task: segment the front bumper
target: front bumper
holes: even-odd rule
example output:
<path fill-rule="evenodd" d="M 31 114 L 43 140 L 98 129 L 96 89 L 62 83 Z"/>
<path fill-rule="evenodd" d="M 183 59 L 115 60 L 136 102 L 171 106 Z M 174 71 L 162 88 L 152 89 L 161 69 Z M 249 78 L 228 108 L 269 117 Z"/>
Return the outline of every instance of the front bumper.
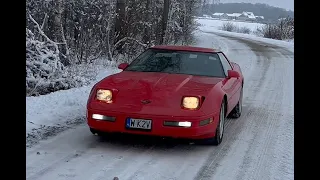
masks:
<path fill-rule="evenodd" d="M 217 126 L 219 117 L 219 113 L 211 115 L 204 117 L 181 117 L 161 116 L 155 115 L 133 114 L 129 114 L 118 112 L 111 112 L 99 111 L 88 109 L 87 114 L 87 122 L 89 127 L 96 130 L 104 132 L 119 133 L 124 133 L 135 134 L 156 136 L 176 138 L 197 139 L 203 139 L 213 137 Z M 144 119 L 148 119 L 152 120 L 151 130 L 131 129 L 126 129 L 126 120 L 128 117 L 133 118 Z M 191 127 L 179 127 L 165 126 L 163 121 L 187 121 L 192 122 Z M 110 117 L 114 117 L 114 119 L 104 120 L 97 120 L 92 118 L 92 114 L 97 114 L 106 116 Z M 213 118 L 212 122 L 205 125 L 200 125 L 200 122 L 211 118 Z"/>

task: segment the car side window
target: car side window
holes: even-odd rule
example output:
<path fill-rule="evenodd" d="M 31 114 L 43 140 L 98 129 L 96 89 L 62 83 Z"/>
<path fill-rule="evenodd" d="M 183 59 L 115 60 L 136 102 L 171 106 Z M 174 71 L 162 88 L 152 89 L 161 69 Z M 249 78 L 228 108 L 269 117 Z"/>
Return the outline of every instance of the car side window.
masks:
<path fill-rule="evenodd" d="M 224 70 L 226 77 L 228 74 L 228 70 L 232 70 L 232 68 L 228 61 L 222 53 L 218 53 L 220 59 Z"/>

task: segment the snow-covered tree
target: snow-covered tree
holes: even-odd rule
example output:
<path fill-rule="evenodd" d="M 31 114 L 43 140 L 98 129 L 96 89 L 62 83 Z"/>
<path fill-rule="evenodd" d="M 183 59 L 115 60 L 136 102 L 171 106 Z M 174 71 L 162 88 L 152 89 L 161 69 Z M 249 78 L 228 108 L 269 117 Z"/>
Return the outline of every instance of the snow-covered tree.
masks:
<path fill-rule="evenodd" d="M 277 23 L 273 23 L 267 24 L 260 28 L 257 28 L 256 33 L 261 36 L 268 38 L 283 40 L 290 40 L 294 39 L 294 18 L 288 17 L 287 18 L 283 18 L 279 19 Z"/>
<path fill-rule="evenodd" d="M 33 95 L 46 94 L 53 91 L 62 89 L 66 89 L 70 88 L 68 84 L 71 83 L 64 80 L 64 66 L 61 62 L 59 56 L 59 51 L 56 44 L 51 41 L 40 41 L 35 39 L 35 35 L 28 29 L 26 29 L 26 91 L 27 95 Z"/>
<path fill-rule="evenodd" d="M 31 58 L 30 62 L 42 62 L 41 58 L 42 54 L 30 52 L 30 48 L 40 48 L 48 54 L 55 55 L 54 61 L 58 61 L 64 67 L 68 68 L 76 64 L 93 64 L 95 60 L 103 58 L 112 61 L 125 61 L 129 62 L 148 47 L 158 44 L 190 44 L 192 41 L 192 34 L 196 26 L 193 17 L 201 4 L 198 0 L 94 0 L 27 0 L 27 29 L 30 37 L 26 39 L 29 46 L 29 50 L 27 46 L 28 57 L 32 54 L 37 54 Z M 55 71 L 63 74 L 59 69 Z M 50 43 L 50 48 L 46 49 L 48 45 Z M 36 21 L 39 27 L 35 26 Z M 29 19 L 33 16 L 33 20 Z"/>

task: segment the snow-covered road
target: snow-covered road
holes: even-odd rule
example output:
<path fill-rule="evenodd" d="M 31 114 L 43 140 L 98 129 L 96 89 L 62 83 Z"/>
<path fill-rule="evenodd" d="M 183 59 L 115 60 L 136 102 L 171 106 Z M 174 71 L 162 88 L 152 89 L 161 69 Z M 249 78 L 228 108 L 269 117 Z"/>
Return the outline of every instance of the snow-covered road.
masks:
<path fill-rule="evenodd" d="M 293 179 L 294 168 L 293 149 L 294 141 L 293 136 L 294 116 L 293 107 L 294 95 L 293 50 L 284 46 L 269 44 L 248 39 L 224 34 L 215 34 L 199 32 L 198 38 L 199 45 L 209 47 L 218 46 L 225 51 L 232 61 L 239 63 L 242 68 L 245 78 L 243 112 L 241 118 L 226 121 L 225 135 L 222 144 L 215 146 L 190 145 L 185 143 L 171 143 L 147 139 L 137 142 L 127 136 L 123 138 L 114 140 L 101 139 L 92 135 L 86 125 L 80 125 L 66 131 L 52 138 L 43 141 L 31 148 L 27 148 L 26 175 L 28 180 L 110 180 L 117 176 L 121 180 L 207 180 L 266 180 L 270 179 L 289 180 Z"/>

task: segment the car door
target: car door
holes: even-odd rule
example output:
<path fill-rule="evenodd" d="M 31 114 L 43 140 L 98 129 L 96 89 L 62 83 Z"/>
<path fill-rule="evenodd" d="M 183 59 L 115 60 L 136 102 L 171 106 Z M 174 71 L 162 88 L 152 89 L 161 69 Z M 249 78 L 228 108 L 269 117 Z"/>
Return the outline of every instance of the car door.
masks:
<path fill-rule="evenodd" d="M 224 82 L 223 81 L 223 85 L 222 89 L 226 92 L 228 100 L 228 113 L 234 108 L 237 103 L 241 94 L 237 92 L 240 90 L 241 82 L 240 84 L 240 79 L 236 78 L 226 78 Z M 228 70 L 233 70 L 232 66 L 231 65 L 225 55 L 221 52 L 218 53 L 222 65 L 224 70 L 225 75 L 228 76 Z"/>

